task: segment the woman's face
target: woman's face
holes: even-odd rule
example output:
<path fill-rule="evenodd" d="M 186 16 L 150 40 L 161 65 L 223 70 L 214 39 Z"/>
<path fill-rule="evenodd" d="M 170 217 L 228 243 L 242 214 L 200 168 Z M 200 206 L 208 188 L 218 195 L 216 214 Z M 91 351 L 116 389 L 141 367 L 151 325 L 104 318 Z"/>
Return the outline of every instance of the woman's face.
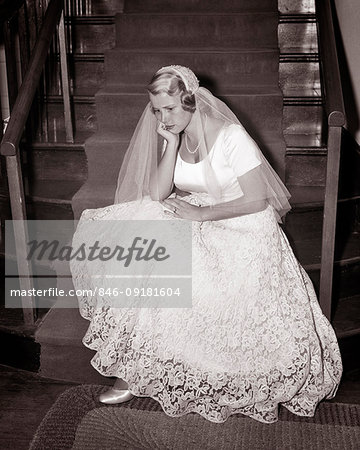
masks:
<path fill-rule="evenodd" d="M 167 130 L 174 134 L 180 134 L 189 124 L 192 117 L 192 113 L 184 110 L 181 103 L 180 94 L 171 96 L 163 92 L 156 95 L 149 93 L 150 99 L 154 113 L 158 121 L 162 122 L 165 125 Z"/>

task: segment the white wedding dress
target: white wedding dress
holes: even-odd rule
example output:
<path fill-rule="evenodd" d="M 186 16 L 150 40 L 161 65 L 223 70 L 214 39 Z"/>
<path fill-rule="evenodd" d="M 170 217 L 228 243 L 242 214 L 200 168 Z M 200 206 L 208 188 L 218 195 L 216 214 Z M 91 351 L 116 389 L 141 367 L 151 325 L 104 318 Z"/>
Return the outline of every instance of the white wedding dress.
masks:
<path fill-rule="evenodd" d="M 269 206 L 261 212 L 219 221 L 192 222 L 192 265 L 193 269 L 192 308 L 112 308 L 102 305 L 102 299 L 79 298 L 80 313 L 91 322 L 82 343 L 96 351 L 91 363 L 102 375 L 122 378 L 128 383 L 130 391 L 137 396 L 147 396 L 156 399 L 169 416 L 180 416 L 194 411 L 212 422 L 223 422 L 232 414 L 241 413 L 263 422 L 277 421 L 279 403 L 300 416 L 313 416 L 318 401 L 335 396 L 342 372 L 340 353 L 333 329 L 321 311 L 310 279 L 295 257 L 288 241 L 278 223 L 273 208 Z M 236 178 L 257 166 L 259 162 L 250 147 L 239 152 L 234 151 L 243 128 L 233 124 L 221 130 L 209 155 L 212 159 L 212 164 L 229 201 L 241 194 Z M 113 205 L 100 209 L 84 211 L 74 237 L 74 246 L 94 237 L 87 236 L 82 223 L 89 220 L 169 219 L 160 203 L 148 199 Z M 175 184 L 181 189 L 193 193 L 183 199 L 195 204 L 206 204 L 209 198 L 204 185 L 201 168 L 202 162 L 191 164 L 184 161 L 178 155 L 174 177 Z M 75 289 L 92 289 L 97 282 L 90 275 L 104 273 L 106 263 L 101 263 L 90 273 L 86 262 L 71 261 Z"/>

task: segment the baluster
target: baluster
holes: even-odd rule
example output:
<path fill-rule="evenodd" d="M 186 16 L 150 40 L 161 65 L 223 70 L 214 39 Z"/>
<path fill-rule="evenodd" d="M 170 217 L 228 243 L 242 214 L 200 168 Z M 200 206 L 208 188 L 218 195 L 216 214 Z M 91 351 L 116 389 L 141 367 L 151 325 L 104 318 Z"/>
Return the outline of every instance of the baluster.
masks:
<path fill-rule="evenodd" d="M 60 53 L 61 73 L 62 87 L 64 110 L 65 125 L 66 137 L 66 141 L 73 143 L 74 141 L 72 120 L 70 100 L 69 75 L 68 70 L 67 59 L 66 42 L 65 37 L 64 14 L 64 10 L 61 15 L 59 24 L 58 28 Z"/>

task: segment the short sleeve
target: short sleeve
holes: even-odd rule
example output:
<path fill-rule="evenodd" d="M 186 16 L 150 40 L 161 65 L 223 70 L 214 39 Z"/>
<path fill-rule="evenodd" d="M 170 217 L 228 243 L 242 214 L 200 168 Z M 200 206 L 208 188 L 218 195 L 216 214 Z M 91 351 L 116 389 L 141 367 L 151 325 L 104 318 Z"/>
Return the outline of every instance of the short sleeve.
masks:
<path fill-rule="evenodd" d="M 257 155 L 259 150 L 255 142 L 241 125 L 233 124 L 225 128 L 224 143 L 223 150 L 227 163 L 233 170 L 236 176 L 238 178 L 261 164 L 261 160 Z"/>

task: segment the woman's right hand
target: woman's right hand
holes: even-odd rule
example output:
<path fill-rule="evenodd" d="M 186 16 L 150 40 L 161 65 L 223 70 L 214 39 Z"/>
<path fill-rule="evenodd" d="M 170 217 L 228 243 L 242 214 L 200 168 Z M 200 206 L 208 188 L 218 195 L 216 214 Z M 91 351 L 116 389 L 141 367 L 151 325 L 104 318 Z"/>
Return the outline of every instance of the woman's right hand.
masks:
<path fill-rule="evenodd" d="M 170 145 L 173 144 L 177 149 L 179 142 L 179 135 L 175 134 L 170 131 L 166 129 L 166 125 L 158 120 L 157 128 L 156 130 L 158 134 L 164 138 Z"/>

